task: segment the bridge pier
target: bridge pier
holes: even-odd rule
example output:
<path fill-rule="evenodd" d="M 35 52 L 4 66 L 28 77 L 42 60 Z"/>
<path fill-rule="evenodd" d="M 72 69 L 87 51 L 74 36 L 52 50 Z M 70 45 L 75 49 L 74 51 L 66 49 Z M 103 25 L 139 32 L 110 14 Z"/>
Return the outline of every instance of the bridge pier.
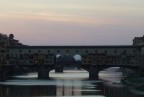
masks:
<path fill-rule="evenodd" d="M 8 75 L 8 71 L 4 70 L 6 69 L 1 69 L 0 72 L 0 81 L 5 81 L 7 79 Z"/>
<path fill-rule="evenodd" d="M 0 81 L 6 80 L 5 79 L 5 77 L 2 71 L 0 71 Z"/>
<path fill-rule="evenodd" d="M 55 68 L 55 73 L 63 73 L 63 66 L 61 65 L 56 65 Z"/>
<path fill-rule="evenodd" d="M 94 65 L 92 65 L 90 66 L 89 75 L 89 79 L 92 80 L 98 79 L 98 76 L 99 70 L 98 66 Z"/>
<path fill-rule="evenodd" d="M 39 67 L 38 65 L 38 79 L 49 79 L 49 70 L 47 70 L 47 69 L 44 65 L 40 65 Z"/>

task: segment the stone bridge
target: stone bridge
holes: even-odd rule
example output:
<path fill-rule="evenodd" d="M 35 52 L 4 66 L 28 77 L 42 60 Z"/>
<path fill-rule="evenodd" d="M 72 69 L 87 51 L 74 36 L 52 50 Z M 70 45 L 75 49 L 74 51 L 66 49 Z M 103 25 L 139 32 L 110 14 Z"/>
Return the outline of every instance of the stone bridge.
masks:
<path fill-rule="evenodd" d="M 36 64 L 32 65 L 15 65 L 5 66 L 1 67 L 0 72 L 0 79 L 4 80 L 8 77 L 6 76 L 9 76 L 14 73 L 19 74 L 19 71 L 15 71 L 17 70 L 21 70 L 20 68 L 24 69 L 25 68 L 29 69 L 30 70 L 34 70 L 32 71 L 38 72 L 38 78 L 41 79 L 49 79 L 49 75 L 50 71 L 56 69 L 57 66 L 55 65 L 49 65 L 39 64 Z M 82 65 L 84 64 L 80 64 L 78 65 L 80 69 L 82 69 L 86 70 L 89 74 L 89 79 L 95 80 L 93 79 L 98 79 L 98 75 L 101 70 L 111 67 L 118 67 L 127 68 L 135 70 L 138 70 L 138 66 L 122 65 L 97 65 L 88 64 Z M 64 67 L 68 67 L 63 65 L 59 65 L 58 69 L 59 69 L 58 71 L 62 72 Z"/>
<path fill-rule="evenodd" d="M 1 67 L 1 72 L 1 78 L 6 77 L 2 75 L 3 74 L 4 74 L 10 70 L 9 68 L 13 69 L 15 69 L 11 67 L 28 67 L 32 69 L 36 67 L 39 75 L 39 78 L 48 78 L 49 76 L 49 71 L 53 69 L 56 69 L 56 71 L 62 71 L 63 67 L 68 66 L 72 64 L 74 64 L 80 68 L 82 68 L 88 71 L 89 73 L 89 77 L 90 79 L 94 79 L 98 78 L 98 72 L 103 69 L 105 68 L 112 67 L 129 67 L 127 68 L 139 67 L 141 57 L 142 50 L 141 46 L 127 45 L 118 45 L 116 46 L 23 46 L 7 47 L 5 51 L 4 62 L 5 63 L 4 67 Z M 45 65 L 40 65 L 40 64 L 44 64 Z"/>

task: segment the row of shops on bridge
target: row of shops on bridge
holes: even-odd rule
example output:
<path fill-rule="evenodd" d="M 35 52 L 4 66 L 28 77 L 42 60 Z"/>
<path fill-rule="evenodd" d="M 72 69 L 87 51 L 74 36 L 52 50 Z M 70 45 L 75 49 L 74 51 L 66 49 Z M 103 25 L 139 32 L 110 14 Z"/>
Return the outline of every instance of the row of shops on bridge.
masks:
<path fill-rule="evenodd" d="M 6 54 L 5 60 L 6 58 L 6 64 L 20 64 L 18 65 L 27 64 L 39 64 L 39 60 L 41 59 L 43 60 L 43 64 L 72 64 L 78 63 L 85 64 L 90 64 L 107 65 L 137 65 L 139 61 L 139 56 L 129 55 L 129 56 L 125 54 L 126 55 L 121 55 L 115 56 L 117 55 L 112 56 L 111 54 L 111 56 L 104 53 L 93 53 L 91 54 L 89 53 L 85 55 L 78 55 L 78 54 L 76 55 L 80 57 L 80 60 L 76 60 L 74 57 L 74 56 L 67 55 L 63 56 L 58 56 L 58 57 L 54 54 L 42 54 L 34 53 L 30 54 Z"/>
<path fill-rule="evenodd" d="M 85 64 L 91 64 L 106 65 L 137 65 L 138 63 L 138 56 L 131 56 L 133 55 L 129 56 L 125 55 L 121 55 L 115 56 L 117 55 L 113 56 L 107 55 L 104 53 L 100 53 L 98 54 L 90 54 L 83 56 L 83 60 L 82 63 Z"/>

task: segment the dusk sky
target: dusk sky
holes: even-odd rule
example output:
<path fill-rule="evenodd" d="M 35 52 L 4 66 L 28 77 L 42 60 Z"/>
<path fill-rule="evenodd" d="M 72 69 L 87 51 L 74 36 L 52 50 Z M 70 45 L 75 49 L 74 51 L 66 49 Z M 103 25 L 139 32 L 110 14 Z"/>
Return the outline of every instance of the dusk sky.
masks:
<path fill-rule="evenodd" d="M 144 0 L 0 0 L 0 33 L 8 34 L 12 33 L 15 35 L 15 39 L 17 39 L 21 42 L 28 45 L 131 45 L 133 37 L 140 37 L 144 35 Z"/>

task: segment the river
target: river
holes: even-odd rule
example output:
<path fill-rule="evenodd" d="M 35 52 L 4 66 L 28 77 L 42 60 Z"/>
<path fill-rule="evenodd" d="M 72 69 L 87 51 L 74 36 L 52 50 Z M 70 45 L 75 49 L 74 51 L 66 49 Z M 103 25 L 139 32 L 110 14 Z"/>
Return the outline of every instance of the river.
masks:
<path fill-rule="evenodd" d="M 141 96 L 135 95 L 129 92 L 129 90 L 124 86 L 120 83 L 121 78 L 123 73 L 119 72 L 119 68 L 109 68 L 109 69 L 102 71 L 99 74 L 99 79 L 97 80 L 88 80 L 88 74 L 86 71 L 78 70 L 65 70 L 64 73 L 55 73 L 54 71 L 50 72 L 50 75 L 51 79 L 49 80 L 41 80 L 37 79 L 37 73 L 29 73 L 24 75 L 14 76 L 13 79 L 5 81 L 6 82 L 0 82 L 0 97 L 73 97 L 71 96 L 78 97 L 143 97 Z"/>

